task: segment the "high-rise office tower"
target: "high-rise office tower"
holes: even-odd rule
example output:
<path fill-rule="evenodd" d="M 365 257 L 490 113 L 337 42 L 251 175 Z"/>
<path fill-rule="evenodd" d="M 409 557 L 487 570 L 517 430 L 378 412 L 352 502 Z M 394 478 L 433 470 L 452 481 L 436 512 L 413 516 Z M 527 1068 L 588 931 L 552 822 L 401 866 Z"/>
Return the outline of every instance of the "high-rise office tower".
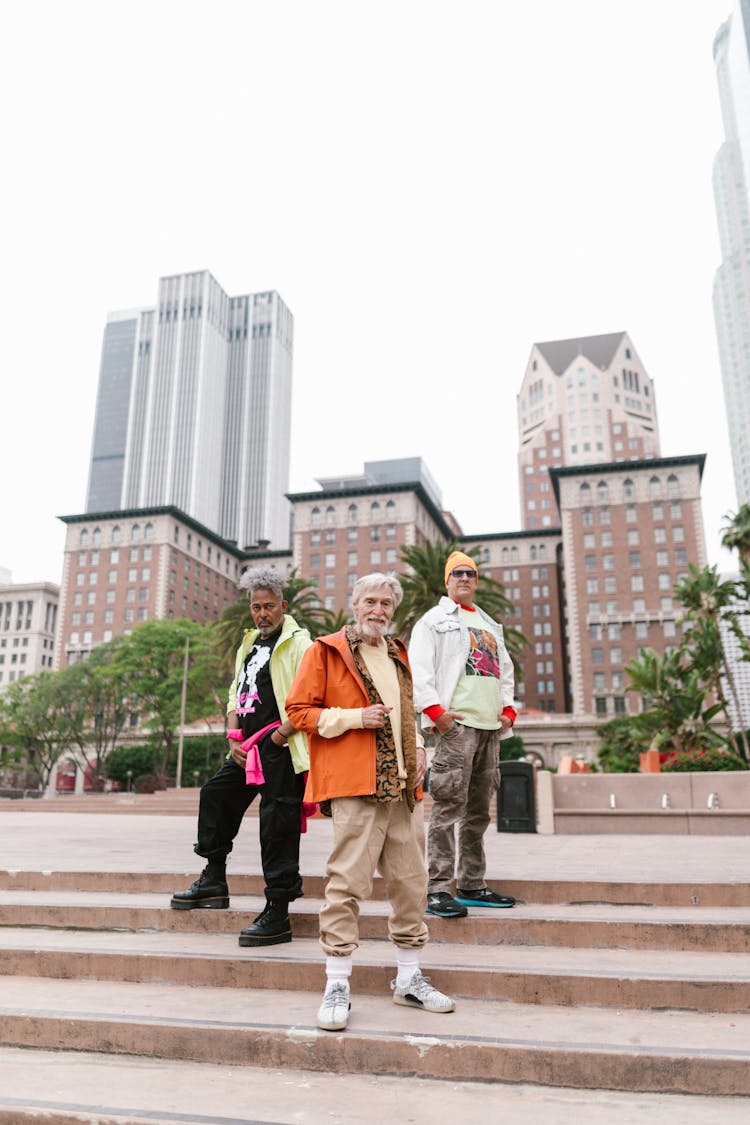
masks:
<path fill-rule="evenodd" d="M 725 136 L 714 162 L 713 181 L 722 260 L 715 277 L 713 300 L 735 483 L 738 504 L 750 503 L 750 207 L 748 197 L 750 182 L 750 0 L 734 0 L 732 13 L 716 34 L 713 47 Z"/>
<path fill-rule="evenodd" d="M 285 497 L 289 475 L 293 316 L 275 291 L 229 298 L 208 271 L 160 278 L 156 307 L 110 314 L 104 335 L 86 511 L 90 513 L 172 505 L 226 539 L 243 547 L 266 541 L 278 548 L 289 544 L 289 506 Z"/>
<path fill-rule="evenodd" d="M 519 476 L 522 528 L 529 529 L 559 527 L 559 516 L 548 473 L 549 469 L 656 457 L 660 455 L 659 429 L 653 385 L 626 332 L 534 343 L 518 396 Z"/>

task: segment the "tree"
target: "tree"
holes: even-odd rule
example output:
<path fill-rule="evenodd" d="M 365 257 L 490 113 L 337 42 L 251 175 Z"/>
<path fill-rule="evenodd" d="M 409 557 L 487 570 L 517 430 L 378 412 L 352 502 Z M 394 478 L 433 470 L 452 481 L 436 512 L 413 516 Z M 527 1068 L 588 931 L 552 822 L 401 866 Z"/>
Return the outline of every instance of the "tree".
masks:
<path fill-rule="evenodd" d="M 636 691 L 651 700 L 651 706 L 641 714 L 631 718 L 634 729 L 648 734 L 650 745 L 657 737 L 660 749 L 689 753 L 714 746 L 726 746 L 726 740 L 710 726 L 711 720 L 725 708 L 723 703 L 710 704 L 708 700 L 711 690 L 698 669 L 687 665 L 682 650 L 672 649 L 660 654 L 648 647 L 642 651 L 640 656 L 624 666 L 629 682 L 627 690 Z"/>
<path fill-rule="evenodd" d="M 737 751 L 745 761 L 750 761 L 750 751 L 743 731 L 750 721 L 743 715 L 742 700 L 736 684 L 732 661 L 727 657 L 721 627 L 722 620 L 734 631 L 742 602 L 738 585 L 732 580 L 721 581 L 715 566 L 700 569 L 691 564 L 688 576 L 677 584 L 675 592 L 686 612 L 682 618 L 683 638 L 681 649 L 687 668 L 695 671 L 727 712 L 727 700 L 723 689 L 726 682 L 740 728 L 734 737 Z"/>
<path fill-rule="evenodd" d="M 153 755 L 153 772 L 158 775 L 164 775 L 174 762 L 180 714 L 184 664 L 186 647 L 189 655 L 186 686 L 186 723 L 201 716 L 215 705 L 213 697 L 219 670 L 219 660 L 213 645 L 211 630 L 187 619 L 173 620 L 146 621 L 125 638 L 114 654 L 115 673 L 121 678 L 123 690 L 130 698 L 128 709 L 140 711 L 144 727 L 149 731 Z"/>
<path fill-rule="evenodd" d="M 61 713 L 67 723 L 70 745 L 75 748 L 74 755 L 84 770 L 91 764 L 91 752 L 93 748 L 93 767 L 97 775 L 102 775 L 105 760 L 115 747 L 129 709 L 127 697 L 115 658 L 118 649 L 128 642 L 126 637 L 119 637 L 112 641 L 94 648 L 86 661 L 70 665 L 56 673 L 60 683 Z"/>
<path fill-rule="evenodd" d="M 400 636 L 407 641 L 417 620 L 438 602 L 440 597 L 445 595 L 445 565 L 448 554 L 460 548 L 456 541 L 447 545 L 427 541 L 420 545 L 401 546 L 401 557 L 408 569 L 400 578 L 404 597 L 394 616 L 394 625 Z M 503 586 L 479 570 L 477 593 L 477 603 L 493 618 L 500 621 L 512 612 L 512 605 L 506 595 Z M 506 646 L 511 656 L 518 659 L 523 646 L 528 643 L 521 632 L 512 626 L 504 627 Z M 475 547 L 465 553 L 475 559 L 479 548 Z"/>
<path fill-rule="evenodd" d="M 723 546 L 730 550 L 738 550 L 740 560 L 750 566 L 750 504 L 744 502 L 734 515 L 727 513 L 721 541 Z"/>
<path fill-rule="evenodd" d="M 40 789 L 46 789 L 55 764 L 70 745 L 69 728 L 66 720 L 61 717 L 64 687 L 58 673 L 46 671 L 36 676 L 25 677 L 9 686 L 0 696 L 0 742 L 16 751 L 25 758 L 28 768 Z"/>

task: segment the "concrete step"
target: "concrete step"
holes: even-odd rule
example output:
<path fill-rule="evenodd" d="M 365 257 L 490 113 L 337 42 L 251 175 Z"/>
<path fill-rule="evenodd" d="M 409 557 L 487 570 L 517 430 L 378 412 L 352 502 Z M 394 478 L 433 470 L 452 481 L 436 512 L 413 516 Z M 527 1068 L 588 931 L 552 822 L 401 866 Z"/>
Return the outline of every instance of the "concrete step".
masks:
<path fill-rule="evenodd" d="M 543 1005 L 575 1006 L 583 996 L 589 1006 L 642 1009 L 676 1009 L 706 1012 L 750 1012 L 750 954 L 640 950 L 562 949 L 543 947 L 486 946 L 479 952 L 473 945 L 443 945 L 431 941 L 422 953 L 422 966 L 439 980 L 442 989 L 457 997 Z M 323 957 L 317 939 L 296 936 L 291 943 L 258 949 L 239 948 L 236 934 L 211 934 L 152 932 L 77 931 L 25 928 L 0 930 L 0 974 L 6 978 L 13 976 L 164 983 L 205 987 L 317 991 L 323 980 Z M 355 961 L 353 988 L 359 994 L 382 995 L 393 975 L 393 948 L 380 941 L 363 941 Z"/>
<path fill-rule="evenodd" d="M 257 1125 L 258 1120 L 316 1125 L 326 1121 L 343 1125 L 380 1125 L 384 1119 L 445 1125 L 463 1121 L 484 1125 L 502 1119 L 503 1125 L 569 1125 L 571 1117 L 595 1125 L 630 1125 L 643 1119 L 653 1125 L 745 1125 L 750 1116 L 750 1098 L 585 1090 L 466 1081 L 458 1083 L 407 1077 L 320 1073 L 286 1067 L 281 1075 L 277 1067 L 232 1067 L 221 1064 L 80 1052 L 0 1048 L 0 1125 L 39 1125 L 42 1121 L 60 1125 L 216 1125 Z"/>
<path fill-rule="evenodd" d="M 493 884 L 522 903 L 591 905 L 605 904 L 715 908 L 722 907 L 750 907 L 750 882 L 713 882 L 709 883 L 613 881 L 586 879 L 559 878 L 510 879 L 492 880 Z M 156 871 L 0 869 L 0 891 L 99 891 L 133 893 L 165 892 L 171 895 L 176 890 L 186 889 L 200 872 L 197 868 L 169 871 Z M 264 880 L 261 873 L 229 873 L 228 882 L 231 897 L 263 894 Z M 305 873 L 303 866 L 305 896 L 320 899 L 324 892 L 325 878 L 322 874 Z M 383 880 L 375 877 L 372 898 L 385 899 Z"/>
<path fill-rule="evenodd" d="M 393 1004 L 388 994 L 373 996 L 354 993 L 348 1031 L 340 1034 L 318 1031 L 314 1020 L 321 993 L 192 987 L 163 984 L 46 979 L 43 991 L 34 977 L 5 978 L 0 1003 L 0 1043 L 4 1046 L 91 1051 L 230 1064 L 378 1075 L 408 1074 L 429 1079 L 509 1081 L 588 1088 L 750 1096 L 750 1015 L 628 1011 L 524 1005 L 498 1001 L 462 999 L 453 1013 L 439 1016 Z"/>
<path fill-rule="evenodd" d="M 470 908 L 468 918 L 450 920 L 428 917 L 432 941 L 478 945 L 547 945 L 581 948 L 669 949 L 743 953 L 750 950 L 750 909 L 734 907 L 706 911 L 681 907 L 651 907 L 618 905 L 524 904 L 507 911 Z M 265 900 L 260 896 L 234 896 L 229 910 L 171 910 L 168 895 L 99 892 L 1 891 L 0 896 L 0 926 L 43 926 L 70 929 L 163 930 L 176 932 L 237 933 L 262 909 Z M 386 939 L 387 902 L 373 899 L 361 905 L 360 932 L 363 939 Z M 294 932 L 303 937 L 317 937 L 320 900 L 304 897 L 291 905 Z"/>

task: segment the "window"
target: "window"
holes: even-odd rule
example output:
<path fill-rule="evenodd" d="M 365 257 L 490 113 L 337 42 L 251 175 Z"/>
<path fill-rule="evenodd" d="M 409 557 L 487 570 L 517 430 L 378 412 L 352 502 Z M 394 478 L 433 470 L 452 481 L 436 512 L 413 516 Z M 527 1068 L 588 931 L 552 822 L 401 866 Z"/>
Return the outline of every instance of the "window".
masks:
<path fill-rule="evenodd" d="M 141 537 L 141 529 L 140 525 L 136 523 L 132 525 L 131 530 L 131 535 L 130 537 L 132 542 L 140 541 Z"/>
<path fill-rule="evenodd" d="M 680 503 L 672 503 L 669 507 L 669 511 L 671 519 L 682 519 L 682 507 Z"/>
<path fill-rule="evenodd" d="M 655 521 L 659 521 L 664 518 L 663 511 L 663 505 L 659 504 L 652 504 L 652 516 Z"/>
<path fill-rule="evenodd" d="M 606 678 L 604 673 L 598 672 L 593 675 L 593 685 L 595 691 L 606 691 Z"/>
<path fill-rule="evenodd" d="M 607 700 L 603 697 L 595 697 L 594 704 L 595 702 L 595 712 L 597 716 L 605 716 L 607 713 Z"/>
<path fill-rule="evenodd" d="M 370 516 L 372 522 L 380 518 L 380 504 L 377 500 L 371 503 Z"/>
<path fill-rule="evenodd" d="M 668 590 L 672 588 L 672 582 L 670 574 L 665 572 L 663 572 L 658 574 L 658 586 L 659 590 Z"/>
<path fill-rule="evenodd" d="M 654 540 L 655 544 L 662 545 L 666 543 L 666 532 L 664 527 L 655 527 L 654 530 Z"/>
<path fill-rule="evenodd" d="M 626 507 L 625 516 L 626 522 L 631 523 L 636 522 L 637 518 L 636 510 L 635 506 L 630 505 Z"/>
<path fill-rule="evenodd" d="M 675 525 L 672 530 L 673 540 L 675 543 L 680 542 L 684 542 L 685 536 L 684 527 L 680 525 Z"/>
<path fill-rule="evenodd" d="M 602 558 L 603 570 L 614 570 L 614 555 L 610 554 L 605 554 Z"/>
<path fill-rule="evenodd" d="M 584 536 L 584 548 L 590 549 L 595 547 L 595 537 L 594 533 L 586 533 Z"/>
<path fill-rule="evenodd" d="M 601 507 L 599 514 L 599 523 L 603 525 L 608 525 L 611 521 L 610 515 L 610 511 L 608 507 Z"/>
<path fill-rule="evenodd" d="M 613 646 L 610 650 L 610 663 L 618 665 L 622 664 L 622 651 L 621 647 L 617 646 Z"/>
<path fill-rule="evenodd" d="M 153 540 L 154 531 L 152 523 L 146 523 L 144 531 L 144 536 L 146 541 L 150 541 Z M 201 545 L 199 541 L 199 554 L 200 552 Z"/>
<path fill-rule="evenodd" d="M 599 647 L 592 647 L 591 652 L 592 664 L 604 664 L 604 652 L 603 648 Z"/>
<path fill-rule="evenodd" d="M 121 530 L 119 525 L 115 525 L 112 529 L 111 540 L 113 544 L 119 544 L 121 540 Z M 112 558 L 111 561 L 116 562 L 116 559 Z"/>
<path fill-rule="evenodd" d="M 616 593 L 617 589 L 617 581 L 615 576 L 607 576 L 604 580 L 604 589 L 605 593 Z"/>
<path fill-rule="evenodd" d="M 325 541 L 327 545 L 331 545 L 335 543 L 336 531 L 331 529 L 325 531 Z"/>
<path fill-rule="evenodd" d="M 646 639 L 648 635 L 648 625 L 644 622 L 636 622 L 634 627 L 636 639 Z"/>
<path fill-rule="evenodd" d="M 325 568 L 331 568 L 335 567 L 336 563 L 336 556 L 334 552 L 330 552 L 325 554 Z"/>
<path fill-rule="evenodd" d="M 628 478 L 623 483 L 623 497 L 626 499 L 632 499 L 634 494 L 634 487 L 632 479 Z"/>
<path fill-rule="evenodd" d="M 597 565 L 597 559 L 595 555 L 588 554 L 590 555 L 586 555 L 584 561 L 586 570 L 595 570 Z"/>
<path fill-rule="evenodd" d="M 628 551 L 628 562 L 630 567 L 636 568 L 640 568 L 641 564 L 641 555 L 640 551 Z"/>
<path fill-rule="evenodd" d="M 331 527 L 335 522 L 335 509 L 333 505 L 328 505 L 326 509 L 326 524 Z"/>
<path fill-rule="evenodd" d="M 325 589 L 333 589 L 335 586 L 335 574 L 330 573 L 325 576 Z"/>
<path fill-rule="evenodd" d="M 582 522 L 583 526 L 593 526 L 593 514 L 592 510 L 587 508 L 583 510 L 582 515 Z"/>
<path fill-rule="evenodd" d="M 671 612 L 673 609 L 673 601 L 671 597 L 661 597 L 660 600 L 660 608 L 662 612 Z"/>
<path fill-rule="evenodd" d="M 347 557 L 348 565 L 356 567 L 358 564 L 358 553 L 355 551 L 349 551 Z"/>
<path fill-rule="evenodd" d="M 314 507 L 311 512 L 311 524 L 314 528 L 320 526 L 321 520 L 321 512 L 318 507 Z"/>
<path fill-rule="evenodd" d="M 631 578 L 631 590 L 634 592 L 642 592 L 644 589 L 644 580 L 642 575 L 633 575 Z"/>
<path fill-rule="evenodd" d="M 645 613 L 645 599 L 639 598 L 635 598 L 633 601 L 633 612 L 643 614 Z"/>
<path fill-rule="evenodd" d="M 611 532 L 606 531 L 601 533 L 601 546 L 604 548 L 608 548 L 612 547 L 613 543 L 613 536 Z"/>
<path fill-rule="evenodd" d="M 599 590 L 598 584 L 598 580 L 595 578 L 588 578 L 586 584 L 586 589 L 588 594 L 598 594 Z"/>
<path fill-rule="evenodd" d="M 130 582 L 135 582 L 137 578 L 137 568 L 133 567 L 128 570 L 128 574 L 127 579 Z"/>
<path fill-rule="evenodd" d="M 656 560 L 657 566 L 664 567 L 669 566 L 669 552 L 665 550 L 660 550 L 656 552 Z"/>
<path fill-rule="evenodd" d="M 614 696 L 614 711 L 616 715 L 621 715 L 626 713 L 625 698 L 621 696 Z"/>
<path fill-rule="evenodd" d="M 381 564 L 381 551 L 378 549 L 373 549 L 370 553 L 370 560 L 371 564 Z"/>
<path fill-rule="evenodd" d="M 353 503 L 349 505 L 347 512 L 347 518 L 349 523 L 356 523 L 358 516 L 358 509 L 356 504 Z"/>
<path fill-rule="evenodd" d="M 663 623 L 663 635 L 666 637 L 671 638 L 675 637 L 676 633 L 675 622 L 670 620 L 668 620 Z"/>

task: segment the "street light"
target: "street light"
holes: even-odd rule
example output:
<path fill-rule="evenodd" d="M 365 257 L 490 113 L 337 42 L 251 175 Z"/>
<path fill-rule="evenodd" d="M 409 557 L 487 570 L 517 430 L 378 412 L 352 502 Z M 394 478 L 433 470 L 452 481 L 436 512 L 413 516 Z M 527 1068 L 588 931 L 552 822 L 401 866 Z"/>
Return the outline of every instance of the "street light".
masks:
<path fill-rule="evenodd" d="M 130 793 L 131 791 L 131 787 L 133 772 L 130 768 L 126 771 L 127 785 L 127 792 Z"/>

